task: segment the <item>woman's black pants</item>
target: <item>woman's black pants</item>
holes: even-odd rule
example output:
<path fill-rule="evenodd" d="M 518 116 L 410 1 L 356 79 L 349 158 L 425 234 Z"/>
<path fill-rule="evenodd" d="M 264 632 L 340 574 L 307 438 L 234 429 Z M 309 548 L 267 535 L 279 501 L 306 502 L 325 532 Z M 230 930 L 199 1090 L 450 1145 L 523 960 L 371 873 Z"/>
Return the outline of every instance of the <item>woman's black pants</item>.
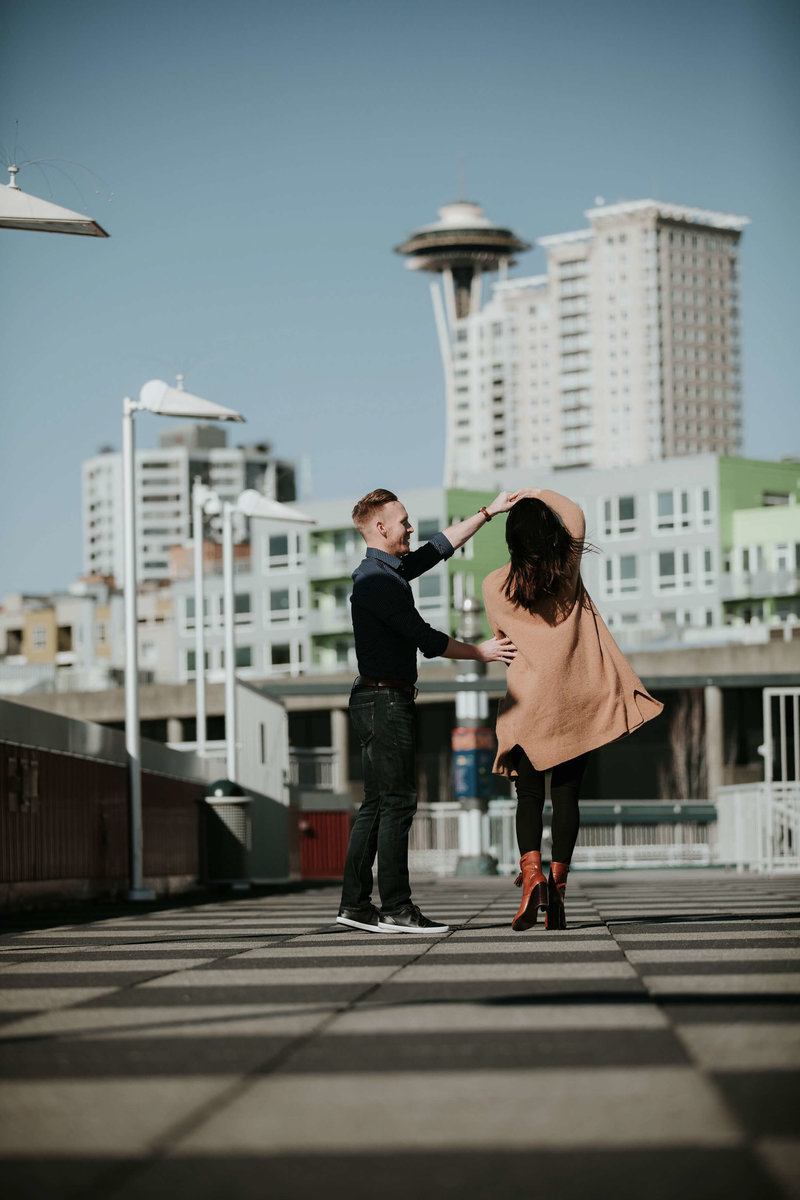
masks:
<path fill-rule="evenodd" d="M 581 783 L 588 756 L 585 754 L 553 767 L 551 776 L 552 828 L 552 861 L 570 863 L 580 827 L 579 799 Z M 521 856 L 528 852 L 541 850 L 543 826 L 542 816 L 545 799 L 545 771 L 536 771 L 520 748 L 515 783 L 517 793 L 516 830 Z"/>

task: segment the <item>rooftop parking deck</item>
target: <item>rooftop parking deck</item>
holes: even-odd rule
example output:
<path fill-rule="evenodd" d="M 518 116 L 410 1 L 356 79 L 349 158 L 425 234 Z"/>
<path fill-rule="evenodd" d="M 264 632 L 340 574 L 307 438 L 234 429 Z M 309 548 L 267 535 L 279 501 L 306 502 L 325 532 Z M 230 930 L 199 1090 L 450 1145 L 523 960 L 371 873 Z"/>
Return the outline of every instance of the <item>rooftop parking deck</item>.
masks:
<path fill-rule="evenodd" d="M 125 1200 L 180 1196 L 214 1199 L 345 1197 L 350 1200 L 527 1196 L 633 1199 L 800 1196 L 800 876 L 752 877 L 721 871 L 574 872 L 569 882 L 567 931 L 515 933 L 509 928 L 519 894 L 505 878 L 420 882 L 414 896 L 429 915 L 452 922 L 451 933 L 438 937 L 358 933 L 334 925 L 338 889 L 246 895 L 170 905 L 122 906 L 7 918 L 0 943 L 1 1189 L 5 1200 Z"/>

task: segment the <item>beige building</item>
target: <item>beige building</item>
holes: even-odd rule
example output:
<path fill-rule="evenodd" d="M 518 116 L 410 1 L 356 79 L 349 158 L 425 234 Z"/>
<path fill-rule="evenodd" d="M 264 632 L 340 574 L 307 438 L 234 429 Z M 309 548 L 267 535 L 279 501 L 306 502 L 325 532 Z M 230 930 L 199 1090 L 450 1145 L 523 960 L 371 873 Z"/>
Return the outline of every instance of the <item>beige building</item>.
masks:
<path fill-rule="evenodd" d="M 741 450 L 741 411 L 738 246 L 746 218 L 647 200 L 596 207 L 586 213 L 590 227 L 537 240 L 547 253 L 547 273 L 529 278 L 502 278 L 493 285 L 488 303 L 477 296 L 464 316 L 451 307 L 443 349 L 447 387 L 448 483 L 465 485 L 476 471 L 508 467 L 615 467 L 707 452 L 731 455 Z"/>

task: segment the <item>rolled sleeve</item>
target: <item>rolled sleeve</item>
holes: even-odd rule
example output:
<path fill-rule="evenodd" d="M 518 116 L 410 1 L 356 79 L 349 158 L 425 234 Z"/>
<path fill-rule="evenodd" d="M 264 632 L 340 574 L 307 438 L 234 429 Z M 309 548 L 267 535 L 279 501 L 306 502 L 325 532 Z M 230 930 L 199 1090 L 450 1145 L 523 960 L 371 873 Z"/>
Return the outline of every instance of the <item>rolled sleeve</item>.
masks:
<path fill-rule="evenodd" d="M 442 561 L 454 555 L 454 548 L 444 533 L 439 532 L 421 547 L 407 555 L 403 558 L 399 569 L 402 576 L 409 581 L 418 577 Z"/>
<path fill-rule="evenodd" d="M 439 551 L 441 558 L 445 560 L 451 557 L 454 553 L 454 548 L 447 537 L 443 532 L 438 532 L 428 541 Z"/>

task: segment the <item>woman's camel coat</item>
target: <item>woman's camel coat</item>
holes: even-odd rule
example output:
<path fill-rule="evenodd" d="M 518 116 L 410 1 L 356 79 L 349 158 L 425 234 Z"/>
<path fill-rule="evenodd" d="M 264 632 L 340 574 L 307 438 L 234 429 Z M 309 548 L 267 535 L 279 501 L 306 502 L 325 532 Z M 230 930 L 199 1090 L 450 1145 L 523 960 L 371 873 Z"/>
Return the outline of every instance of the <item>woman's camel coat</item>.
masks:
<path fill-rule="evenodd" d="M 663 705 L 650 696 L 622 654 L 582 584 L 578 556 L 568 588 L 558 602 L 544 599 L 535 612 L 513 606 L 503 595 L 509 567 L 505 566 L 487 575 L 483 585 L 485 609 L 494 635 L 511 637 L 519 652 L 507 671 L 507 694 L 500 703 L 497 724 L 498 751 L 493 772 L 508 776 L 517 774 L 513 751 L 518 744 L 537 770 L 545 770 L 627 735 L 662 711 Z M 570 535 L 582 541 L 585 534 L 584 514 L 576 504 L 555 492 L 542 490 L 538 497 L 558 514 Z"/>

